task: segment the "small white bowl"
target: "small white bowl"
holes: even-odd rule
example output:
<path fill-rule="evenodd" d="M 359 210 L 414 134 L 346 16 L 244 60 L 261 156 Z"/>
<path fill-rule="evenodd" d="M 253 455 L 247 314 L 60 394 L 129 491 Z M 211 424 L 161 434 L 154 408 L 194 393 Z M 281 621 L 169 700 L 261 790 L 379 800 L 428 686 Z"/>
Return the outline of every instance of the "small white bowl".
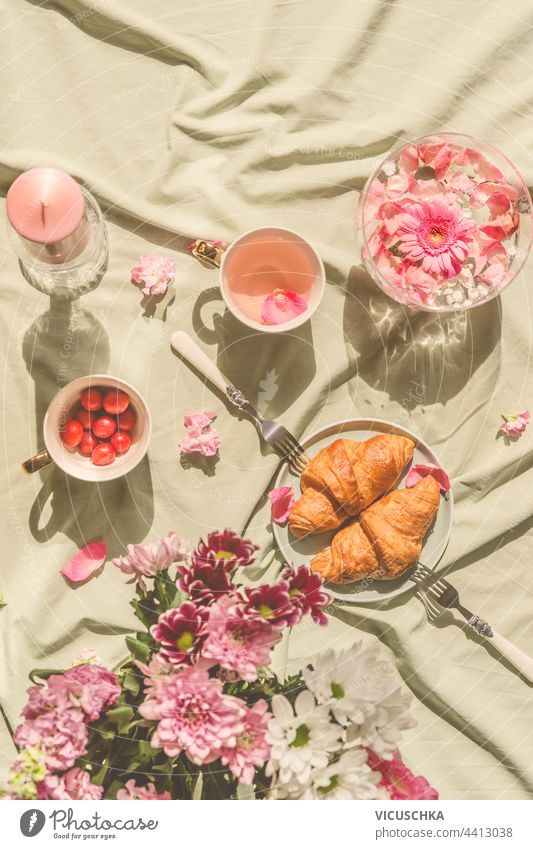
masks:
<path fill-rule="evenodd" d="M 95 482 L 103 482 L 113 480 L 127 474 L 135 468 L 146 454 L 152 431 L 151 417 L 145 401 L 135 388 L 126 382 L 113 376 L 96 374 L 78 378 L 69 383 L 55 395 L 48 408 L 43 423 L 43 435 L 46 448 L 53 462 L 66 473 L 80 480 Z M 92 463 L 90 457 L 84 457 L 75 449 L 69 449 L 61 440 L 60 432 L 62 424 L 70 418 L 73 408 L 79 403 L 81 392 L 90 387 L 101 387 L 121 390 L 128 394 L 131 406 L 136 413 L 137 421 L 131 434 L 133 443 L 125 454 L 116 456 L 115 460 L 107 466 L 97 466 Z"/>
<path fill-rule="evenodd" d="M 255 330 L 267 333 L 281 333 L 293 330 L 308 321 L 317 309 L 324 294 L 326 279 L 324 266 L 321 258 L 311 243 L 294 231 L 285 228 L 269 226 L 250 230 L 242 234 L 229 245 L 222 255 L 219 273 L 219 283 L 222 296 L 230 312 L 243 324 Z M 235 254 L 242 246 L 266 240 L 283 241 L 299 245 L 306 253 L 311 262 L 314 277 L 311 294 L 308 300 L 308 307 L 305 311 L 289 321 L 279 324 L 266 324 L 255 320 L 245 315 L 236 303 L 232 295 L 231 286 L 227 273 L 227 267 Z"/>

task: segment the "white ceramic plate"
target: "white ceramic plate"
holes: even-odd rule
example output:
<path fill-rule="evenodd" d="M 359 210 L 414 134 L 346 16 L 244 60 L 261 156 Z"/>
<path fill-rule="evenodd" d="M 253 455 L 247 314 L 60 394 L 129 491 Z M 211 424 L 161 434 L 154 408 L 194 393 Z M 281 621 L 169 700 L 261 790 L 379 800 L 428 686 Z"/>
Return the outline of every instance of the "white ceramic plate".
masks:
<path fill-rule="evenodd" d="M 436 455 L 424 441 L 406 429 L 385 420 L 355 419 L 334 423 L 310 435 L 301 443 L 311 458 L 340 436 L 354 440 L 364 441 L 379 433 L 393 433 L 408 437 L 416 443 L 412 462 L 407 466 L 395 486 L 403 488 L 405 476 L 411 465 L 418 463 L 442 465 Z M 408 577 L 410 570 L 401 577 L 390 581 L 366 581 L 343 584 L 328 584 L 328 591 L 337 599 L 347 602 L 364 604 L 377 602 L 400 594 L 412 589 L 413 584 Z M 309 564 L 313 557 L 331 542 L 335 532 L 310 535 L 303 539 L 294 538 L 287 525 L 283 527 L 273 523 L 274 538 L 282 554 L 290 565 Z M 446 549 L 452 529 L 453 513 L 453 499 L 451 491 L 446 498 L 442 497 L 437 515 L 424 542 L 420 560 L 431 569 L 435 567 Z M 292 486 L 297 498 L 301 493 L 299 478 L 284 464 L 280 469 L 275 486 Z"/>

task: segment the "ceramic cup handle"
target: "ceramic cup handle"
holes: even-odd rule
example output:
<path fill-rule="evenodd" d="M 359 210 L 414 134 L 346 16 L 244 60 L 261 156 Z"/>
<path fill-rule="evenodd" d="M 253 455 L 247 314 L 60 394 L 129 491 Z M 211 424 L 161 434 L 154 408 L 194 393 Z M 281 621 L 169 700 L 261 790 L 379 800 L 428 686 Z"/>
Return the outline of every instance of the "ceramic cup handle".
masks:
<path fill-rule="evenodd" d="M 22 463 L 22 467 L 26 472 L 30 474 L 38 471 L 42 468 L 53 463 L 53 461 L 47 450 L 43 450 L 29 459 Z"/>

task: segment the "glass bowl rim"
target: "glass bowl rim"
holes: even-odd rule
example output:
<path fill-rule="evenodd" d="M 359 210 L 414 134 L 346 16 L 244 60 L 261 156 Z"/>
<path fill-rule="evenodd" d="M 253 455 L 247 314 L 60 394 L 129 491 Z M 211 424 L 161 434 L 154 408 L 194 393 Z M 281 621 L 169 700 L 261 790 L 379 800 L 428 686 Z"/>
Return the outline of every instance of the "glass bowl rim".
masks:
<path fill-rule="evenodd" d="M 533 240 L 533 201 L 527 185 L 520 172 L 507 155 L 491 143 L 465 133 L 446 131 L 441 132 L 437 132 L 415 137 L 407 140 L 393 148 L 381 160 L 379 164 L 367 179 L 358 201 L 360 225 L 363 241 L 363 246 L 366 251 L 368 258 L 363 255 L 363 262 L 365 266 L 369 263 L 373 272 L 378 279 L 380 287 L 393 299 L 404 306 L 418 311 L 435 312 L 453 312 L 473 309 L 489 302 L 500 295 L 513 281 L 522 270 L 530 252 Z M 364 221 L 364 211 L 370 187 L 381 171 L 385 162 L 399 155 L 404 148 L 414 144 L 418 145 L 432 139 L 441 139 L 448 140 L 452 143 L 458 138 L 472 141 L 476 144 L 493 152 L 504 161 L 514 174 L 529 202 L 529 215 L 532 220 L 532 226 L 527 245 L 524 245 L 524 254 L 523 258 L 512 275 L 502 288 L 496 289 L 482 301 L 467 305 L 461 304 L 457 306 L 445 305 L 430 306 L 416 302 L 405 302 L 391 293 L 397 291 L 384 278 L 379 270 L 369 249 L 366 228 Z"/>

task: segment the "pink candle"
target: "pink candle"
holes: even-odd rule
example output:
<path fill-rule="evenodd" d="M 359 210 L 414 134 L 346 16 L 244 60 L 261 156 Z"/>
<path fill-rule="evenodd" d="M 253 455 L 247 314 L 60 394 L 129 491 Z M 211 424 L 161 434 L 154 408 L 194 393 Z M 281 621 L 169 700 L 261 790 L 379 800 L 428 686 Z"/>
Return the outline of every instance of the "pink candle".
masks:
<path fill-rule="evenodd" d="M 26 243 L 26 248 L 42 262 L 53 264 L 63 263 L 72 260 L 82 252 L 87 242 L 87 230 L 85 218 L 85 202 L 81 189 L 74 179 L 66 173 L 52 168 L 35 168 L 21 174 L 12 184 L 7 194 L 6 204 L 7 214 L 11 225 Z"/>

